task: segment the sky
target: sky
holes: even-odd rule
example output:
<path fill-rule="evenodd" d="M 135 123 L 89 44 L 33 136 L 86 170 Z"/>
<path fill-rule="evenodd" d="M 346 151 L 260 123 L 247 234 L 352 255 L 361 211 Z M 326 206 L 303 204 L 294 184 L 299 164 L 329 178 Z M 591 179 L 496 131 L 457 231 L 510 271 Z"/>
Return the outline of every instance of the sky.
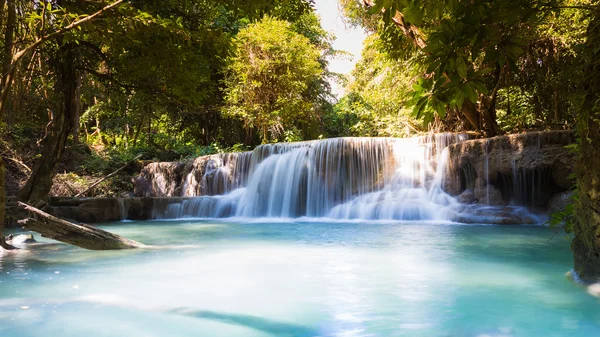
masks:
<path fill-rule="evenodd" d="M 366 37 L 366 35 L 362 29 L 352 28 L 347 25 L 343 22 L 342 14 L 339 9 L 337 0 L 315 0 L 316 13 L 320 16 L 322 25 L 324 29 L 333 33 L 336 38 L 333 47 L 338 50 L 342 50 L 350 53 L 354 56 L 350 59 L 334 59 L 330 60 L 329 67 L 330 71 L 349 75 L 353 69 L 355 64 L 360 58 L 363 46 L 363 42 Z M 343 95 L 344 89 L 335 83 L 331 83 L 334 95 L 339 98 Z"/>

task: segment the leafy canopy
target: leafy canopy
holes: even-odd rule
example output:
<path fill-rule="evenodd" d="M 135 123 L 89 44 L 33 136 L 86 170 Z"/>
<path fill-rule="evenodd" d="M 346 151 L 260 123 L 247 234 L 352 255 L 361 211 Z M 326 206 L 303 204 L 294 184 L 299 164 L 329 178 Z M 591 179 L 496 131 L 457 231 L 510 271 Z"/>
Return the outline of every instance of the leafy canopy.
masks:
<path fill-rule="evenodd" d="M 318 118 L 318 99 L 311 89 L 320 82 L 324 72 L 320 59 L 320 50 L 306 37 L 296 32 L 290 23 L 269 17 L 265 17 L 259 22 L 250 25 L 239 32 L 234 41 L 235 51 L 228 65 L 228 75 L 225 81 L 226 86 L 225 93 L 226 104 L 223 111 L 226 116 L 242 119 L 247 128 L 256 127 L 260 130 L 263 142 L 280 137 L 286 129 L 301 127 L 303 123 L 314 121 Z"/>

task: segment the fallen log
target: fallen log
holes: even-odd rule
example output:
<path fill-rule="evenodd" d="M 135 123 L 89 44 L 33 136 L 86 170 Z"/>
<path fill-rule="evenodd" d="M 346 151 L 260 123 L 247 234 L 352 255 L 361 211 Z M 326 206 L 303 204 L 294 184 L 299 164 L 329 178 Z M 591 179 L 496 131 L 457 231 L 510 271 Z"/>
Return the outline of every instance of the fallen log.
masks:
<path fill-rule="evenodd" d="M 117 235 L 86 224 L 75 224 L 70 222 L 53 216 L 34 207 L 18 201 L 18 206 L 32 213 L 33 217 L 17 221 L 22 228 L 40 233 L 44 237 L 56 240 L 90 250 L 109 250 L 142 248 L 147 247 L 143 244 Z"/>

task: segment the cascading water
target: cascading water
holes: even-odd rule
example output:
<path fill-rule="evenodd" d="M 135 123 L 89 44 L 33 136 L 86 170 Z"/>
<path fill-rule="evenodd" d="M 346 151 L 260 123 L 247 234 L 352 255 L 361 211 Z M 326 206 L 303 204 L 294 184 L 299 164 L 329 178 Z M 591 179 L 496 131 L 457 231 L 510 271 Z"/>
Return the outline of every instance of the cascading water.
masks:
<path fill-rule="evenodd" d="M 191 170 L 186 176 L 182 195 L 196 197 L 169 204 L 156 216 L 162 218 L 197 217 L 274 217 L 278 218 L 323 217 L 342 219 L 394 219 L 417 220 L 442 220 L 451 218 L 451 208 L 458 204 L 456 199 L 442 191 L 445 162 L 447 158 L 446 146 L 468 139 L 466 135 L 447 133 L 407 139 L 379 138 L 342 138 L 292 143 L 261 145 L 252 152 L 233 155 L 221 155 L 207 162 L 193 164 L 203 165 L 204 171 Z M 205 172 L 199 178 L 198 172 Z"/>

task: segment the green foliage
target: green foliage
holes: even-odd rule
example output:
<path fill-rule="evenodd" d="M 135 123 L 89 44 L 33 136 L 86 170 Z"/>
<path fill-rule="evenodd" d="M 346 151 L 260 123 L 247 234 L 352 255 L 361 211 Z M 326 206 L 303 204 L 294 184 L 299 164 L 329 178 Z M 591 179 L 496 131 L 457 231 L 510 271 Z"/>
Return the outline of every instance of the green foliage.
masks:
<path fill-rule="evenodd" d="M 575 189 L 575 193 L 570 201 L 566 206 L 564 210 L 552 213 L 551 212 L 549 220 L 545 223 L 551 227 L 557 227 L 562 226 L 566 233 L 573 233 L 573 231 L 575 220 L 575 213 L 574 208 L 579 199 L 578 189 Z"/>
<path fill-rule="evenodd" d="M 565 208 L 562 210 L 557 212 L 551 213 L 549 218 L 546 224 L 552 227 L 556 227 L 563 226 L 566 233 L 572 233 L 575 225 L 575 206 L 579 201 L 579 189 L 576 182 L 573 187 L 573 194 Z M 581 138 L 577 138 L 576 143 L 570 144 L 564 147 L 564 148 L 568 149 L 578 157 L 582 156 L 581 155 L 580 147 L 581 143 Z M 574 180 L 576 177 L 575 173 L 571 173 L 568 178 Z"/>
<path fill-rule="evenodd" d="M 267 15 L 289 22 L 292 30 L 307 37 L 322 53 L 319 60 L 323 69 L 326 65 L 325 56 L 331 53 L 331 36 L 322 29 L 316 17 L 310 0 L 252 1 L 229 0 L 225 1 L 154 0 L 150 1 L 130 1 L 102 14 L 101 19 L 68 32 L 56 39 L 47 40 L 31 60 L 25 59 L 21 65 L 25 73 L 17 75 L 23 81 L 14 85 L 16 92 L 10 103 L 8 115 L 13 123 L 33 122 L 41 128 L 48 123 L 48 108 L 56 112 L 62 96 L 56 87 L 59 75 L 56 68 L 59 51 L 67 46 L 73 49 L 73 64 L 82 80 L 80 89 L 83 117 L 80 121 L 82 131 L 101 132 L 103 137 L 111 142 L 131 146 L 133 138 L 146 139 L 149 133 L 167 134 L 184 133 L 184 141 L 207 145 L 216 142 L 229 146 L 244 141 L 254 143 L 256 139 L 243 137 L 242 123 L 224 118 L 219 114 L 224 104 L 224 77 L 228 60 L 233 51 L 233 39 L 240 30 Z M 103 7 L 112 1 L 82 2 L 65 2 L 61 8 L 53 2 L 47 3 L 45 8 L 20 0 L 15 0 L 23 16 L 18 17 L 16 50 L 34 41 L 38 33 L 54 31 Z M 310 86 L 311 94 L 319 95 L 321 105 L 329 92 L 324 78 Z"/>
<path fill-rule="evenodd" d="M 294 31 L 290 23 L 265 16 L 261 21 L 241 30 L 235 40 L 236 50 L 228 65 L 228 75 L 225 80 L 226 105 L 222 112 L 227 116 L 243 120 L 245 128 L 256 128 L 260 131 L 263 142 L 280 138 L 284 131 L 292 127 L 301 128 L 318 120 L 319 112 L 319 93 L 311 89 L 322 80 L 324 71 L 320 62 L 320 51 L 308 38 Z"/>
<path fill-rule="evenodd" d="M 511 86 L 512 87 L 500 89 L 498 92 L 499 97 L 497 115 L 499 125 L 503 130 L 516 132 L 532 128 L 542 122 L 540 113 L 536 114 L 537 108 L 532 104 L 533 100 L 530 93 L 517 87 Z"/>
<path fill-rule="evenodd" d="M 366 40 L 361 60 L 357 63 L 353 72 L 353 79 L 346 88 L 350 92 L 336 104 L 331 112 L 324 117 L 325 131 L 330 136 L 378 136 L 401 137 L 409 136 L 419 131 L 418 121 L 410 116 L 410 111 L 405 107 L 410 94 L 411 84 L 417 75 L 418 66 L 414 64 L 413 60 L 399 60 L 388 54 L 385 44 L 377 35 L 372 35 Z"/>
<path fill-rule="evenodd" d="M 467 1 L 436 1 L 376 0 L 369 10 L 360 7 L 356 1 L 344 0 L 343 4 L 352 23 L 361 25 L 378 35 L 386 51 L 396 59 L 416 58 L 423 71 L 421 80 L 413 86 L 412 99 L 407 102 L 413 109 L 415 116 L 430 124 L 436 116 L 443 119 L 449 111 L 461 111 L 473 126 L 479 128 L 477 120 L 483 120 L 489 130 L 494 128 L 496 109 L 499 105 L 500 124 L 507 131 L 535 125 L 570 124 L 575 120 L 571 94 L 576 91 L 578 72 L 574 66 L 577 47 L 582 43 L 587 20 L 585 6 L 593 6 L 590 0 L 572 0 L 537 2 L 523 0 Z M 476 109 L 479 116 L 467 114 L 469 109 Z M 414 46 L 422 47 L 416 52 Z M 512 88 L 519 87 L 520 93 Z"/>

